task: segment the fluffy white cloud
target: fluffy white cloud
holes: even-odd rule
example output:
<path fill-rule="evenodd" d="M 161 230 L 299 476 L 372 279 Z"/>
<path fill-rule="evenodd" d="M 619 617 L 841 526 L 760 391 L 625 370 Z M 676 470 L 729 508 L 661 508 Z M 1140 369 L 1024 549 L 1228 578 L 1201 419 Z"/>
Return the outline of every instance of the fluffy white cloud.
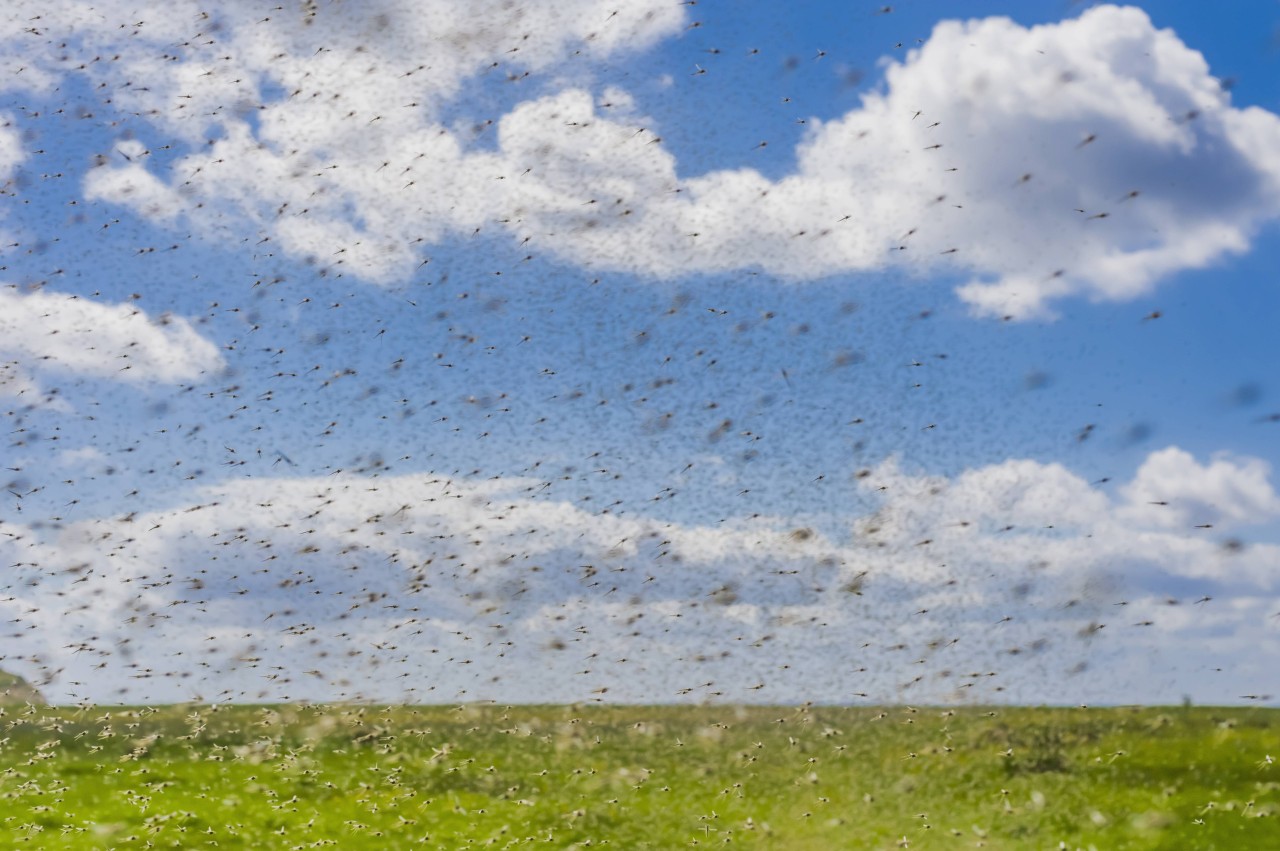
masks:
<path fill-rule="evenodd" d="M 937 575 L 969 566 L 998 583 L 1008 577 L 1001 568 L 1032 567 L 1035 574 L 1083 582 L 1106 576 L 1108 583 L 1148 590 L 1172 578 L 1245 585 L 1268 592 L 1280 584 L 1272 564 L 1280 555 L 1280 546 L 1260 543 L 1242 552 L 1221 533 L 1264 522 L 1280 514 L 1280 499 L 1269 479 L 1269 466 L 1258 458 L 1217 459 L 1205 466 L 1176 446 L 1151 453 L 1130 482 L 1120 486 L 1116 499 L 1057 464 L 1015 460 L 964 472 L 953 479 L 905 474 L 893 458 L 883 463 L 859 483 L 864 492 L 881 496 L 880 510 L 855 522 L 855 541 L 895 554 L 884 569 L 909 577 L 923 569 Z"/>
<path fill-rule="evenodd" d="M 96 168 L 84 179 L 86 200 L 105 200 L 130 206 L 149 218 L 165 222 L 172 221 L 185 210 L 186 206 L 180 194 L 145 168 L 141 162 L 149 153 L 139 141 L 131 139 L 120 142 L 115 151 L 129 163 L 116 168 Z"/>
<path fill-rule="evenodd" d="M 0 198 L 15 195 L 13 176 L 17 168 L 27 157 L 20 135 L 13 125 L 13 116 L 0 112 Z M 6 244 L 12 242 L 6 230 L 0 229 L 0 236 Z M 4 216 L 4 211 L 0 211 L 0 217 Z"/>
<path fill-rule="evenodd" d="M 56 392 L 50 392 L 41 386 L 39 382 L 24 369 L 22 360 L 0 361 L 0 398 L 11 398 L 33 408 L 70 412 L 73 408 Z"/>
<path fill-rule="evenodd" d="M 20 398 L 35 406 L 68 410 L 67 403 L 43 390 L 30 371 L 46 369 L 137 382 L 154 380 L 169 381 L 192 378 L 222 366 L 222 359 L 216 347 L 198 334 L 184 319 L 168 316 L 153 318 L 138 308 L 127 305 L 107 305 L 45 289 L 25 292 L 10 284 L 0 289 L 0 358 L 13 358 L 0 363 L 0 395 Z M 161 181 L 139 168 L 129 172 L 116 172 L 98 182 L 102 191 L 117 197 L 132 195 L 149 215 L 174 216 L 179 206 Z M 0 194 L 10 192 L 8 180 L 27 156 L 20 136 L 4 114 L 0 119 L 0 180 L 4 181 Z M 28 74 L 16 74 L 11 78 L 38 89 L 45 88 L 48 81 L 37 69 Z M 121 143 L 121 152 L 139 154 L 142 146 L 132 140 Z M 161 210 L 160 202 L 168 197 L 166 209 Z"/>
<path fill-rule="evenodd" d="M 56 72 L 81 71 L 111 91 L 115 108 L 146 118 L 164 138 L 182 140 L 200 149 L 163 171 L 151 165 L 152 150 L 134 139 L 94 170 L 85 182 L 88 198 L 113 200 L 166 223 L 181 211 L 203 230 L 240 238 L 254 228 L 293 254 L 377 280 L 389 280 L 418 268 L 427 247 L 449 235 L 492 224 L 503 216 L 502 163 L 467 150 L 472 131 L 452 125 L 444 110 L 472 78 L 523 87 L 555 65 L 560 75 L 576 73 L 567 63 L 638 50 L 680 30 L 686 18 L 683 5 L 652 0 L 623 0 L 604 8 L 593 2 L 385 2 L 357 7 L 315 6 L 265 13 L 259 4 L 232 2 L 211 13 L 195 2 L 179 3 L 163 16 L 141 21 L 129 3 L 48 3 L 27 38 L 7 44 L 45 75 L 28 81 L 14 76 L 8 85 L 33 85 Z M 113 61 L 78 63 L 61 46 L 68 38 L 85 54 L 114 55 Z M 11 9 L 15 29 L 31 16 Z"/>
<path fill-rule="evenodd" d="M 167 382 L 190 379 L 218 370 L 224 364 L 217 347 L 201 336 L 185 319 L 166 315 L 152 318 L 139 308 L 126 304 L 106 305 L 75 296 L 46 290 L 22 293 L 11 287 L 0 289 L 0 354 L 13 357 L 26 368 L 37 368 L 132 382 L 162 381 Z M 35 388 L 20 370 L 2 383 L 30 392 Z"/>
<path fill-rule="evenodd" d="M 204 697 L 402 697 L 397 689 L 439 687 L 441 700 L 463 693 L 506 700 L 579 700 L 597 692 L 633 700 L 680 697 L 681 689 L 709 680 L 730 699 L 777 699 L 782 692 L 752 693 L 756 681 L 792 686 L 814 699 L 842 700 L 859 691 L 887 699 L 995 698 L 968 672 L 997 670 L 1016 699 L 1133 699 L 1119 682 L 1062 681 L 1060 673 L 1102 653 L 1122 665 L 1162 647 L 1187 659 L 1208 658 L 1200 640 L 1230 627 L 1236 643 L 1271 642 L 1280 548 L 1270 543 L 1225 550 L 1211 532 L 1125 515 L 1130 496 L 1114 499 L 1059 466 L 1014 460 L 947 478 L 907 473 L 891 458 L 860 480 L 859 489 L 876 498 L 879 509 L 855 521 L 847 537 L 764 517 L 705 527 L 584 511 L 532 479 L 471 480 L 429 475 L 243 480 L 201 490 L 195 501 L 166 509 L 33 527 L 0 523 L 0 550 L 12 569 L 0 590 L 0 610 L 15 627 L 11 651 L 34 676 L 93 684 L 94 700 L 112 699 L 101 684 L 126 682 L 131 700 Z M 1272 505 L 1276 492 L 1253 463 L 1199 465 L 1184 462 L 1227 493 L 1248 491 Z M 1123 492 L 1138 492 L 1179 450 L 1156 452 Z M 851 647 L 863 672 L 851 680 L 846 668 Z M 1149 672 L 1132 687 L 1147 688 L 1169 671 Z M 285 672 L 266 684 L 258 676 L 272 665 Z"/>
<path fill-rule="evenodd" d="M 1158 528 L 1185 528 L 1193 524 L 1237 525 L 1262 523 L 1280 516 L 1280 498 L 1270 484 L 1270 465 L 1260 459 L 1252 458 L 1234 459 L 1227 455 L 1218 455 L 1207 465 L 1200 464 L 1188 453 L 1175 447 L 1170 447 L 1149 456 L 1131 483 L 1121 490 L 1129 504 L 1122 509 L 1127 519 Z"/>
<path fill-rule="evenodd" d="M 8 179 L 12 174 L 15 167 L 25 159 L 25 153 L 19 133 L 12 125 L 13 118 L 10 114 L 0 113 L 0 178 Z M 5 188 L 6 192 L 10 189 L 6 183 Z"/>
<path fill-rule="evenodd" d="M 426 4 L 380 3 L 354 13 L 329 7 L 264 15 L 257 6 L 232 5 L 209 15 L 190 4 L 137 28 L 123 5 L 51 4 L 36 35 L 21 43 L 45 75 L 79 68 L 52 47 L 70 32 L 86 52 L 120 54 L 119 61 L 86 64 L 84 71 L 111 87 L 116 105 L 201 148 L 163 169 L 137 144 L 132 163 L 112 158 L 88 178 L 90 196 L 117 200 L 164 221 L 182 212 L 207 230 L 258 231 L 290 253 L 379 281 L 402 279 L 419 266 L 434 242 L 503 223 L 513 237 L 581 264 L 658 275 L 752 267 L 795 278 L 892 267 L 970 277 L 957 291 L 979 314 L 1046 316 L 1056 298 L 1127 299 L 1150 291 L 1161 278 L 1247 249 L 1254 230 L 1280 213 L 1280 117 L 1258 108 L 1235 109 L 1200 55 L 1137 9 L 1099 6 L 1063 23 L 1024 28 L 1002 18 L 939 24 L 924 46 L 885 66 L 885 86 L 841 119 L 810 123 L 792 174 L 775 182 L 748 168 L 687 177 L 625 92 L 612 88 L 598 99 L 579 86 L 524 101 L 491 126 L 465 127 L 446 121 L 446 108 L 470 81 L 522 87 L 547 70 L 572 80 L 574 57 L 643 48 L 683 26 L 683 6 L 639 0 L 610 5 L 610 15 L 591 3 L 462 4 L 437 0 Z M 477 149 L 472 138 L 497 132 L 497 151 Z"/>
<path fill-rule="evenodd" d="M 792 278 L 901 265 L 919 274 L 942 272 L 973 275 L 957 292 L 981 314 L 1043 316 L 1050 301 L 1070 295 L 1122 300 L 1146 293 L 1163 277 L 1247 249 L 1252 231 L 1280 213 L 1280 117 L 1256 108 L 1236 110 L 1200 55 L 1134 8 L 1095 7 L 1076 20 L 1026 29 L 1002 18 L 939 24 L 925 45 L 886 69 L 884 91 L 866 96 L 861 107 L 832 122 L 814 122 L 797 152 L 796 173 L 775 182 L 748 168 L 678 180 L 676 161 L 637 128 L 653 123 L 604 115 L 584 92 L 570 92 L 519 106 L 501 122 L 502 152 L 522 179 L 506 184 L 517 190 L 511 216 L 573 260 L 662 275 L 753 266 Z"/>

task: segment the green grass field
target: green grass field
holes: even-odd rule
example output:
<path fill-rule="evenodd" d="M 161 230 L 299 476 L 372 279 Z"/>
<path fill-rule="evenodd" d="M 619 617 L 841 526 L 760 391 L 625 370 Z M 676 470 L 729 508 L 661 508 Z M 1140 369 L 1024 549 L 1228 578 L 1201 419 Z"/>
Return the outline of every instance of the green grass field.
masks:
<path fill-rule="evenodd" d="M 159 708 L 6 708 L 0 726 L 0 848 L 415 848 L 514 847 L 656 849 L 716 845 L 769 849 L 987 848 L 994 849 L 1280 849 L 1280 712 L 1253 708 L 1025 708 L 515 707 L 177 707 Z"/>

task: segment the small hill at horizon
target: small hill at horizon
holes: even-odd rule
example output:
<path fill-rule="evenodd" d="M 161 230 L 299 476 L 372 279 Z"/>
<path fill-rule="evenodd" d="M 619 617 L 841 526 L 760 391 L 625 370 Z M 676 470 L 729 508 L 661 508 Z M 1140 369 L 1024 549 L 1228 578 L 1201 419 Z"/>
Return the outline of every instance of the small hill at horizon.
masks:
<path fill-rule="evenodd" d="M 11 704 L 23 704 L 46 705 L 46 701 L 38 689 L 31 685 L 20 676 L 0 669 L 0 705 Z"/>

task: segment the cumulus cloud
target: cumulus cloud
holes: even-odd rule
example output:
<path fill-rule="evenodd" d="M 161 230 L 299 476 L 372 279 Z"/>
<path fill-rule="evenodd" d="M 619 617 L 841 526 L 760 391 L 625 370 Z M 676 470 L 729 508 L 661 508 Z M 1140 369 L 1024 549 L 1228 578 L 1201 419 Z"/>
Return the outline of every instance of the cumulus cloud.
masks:
<path fill-rule="evenodd" d="M 1216 455 L 1209 464 L 1199 464 L 1192 455 L 1175 447 L 1169 447 L 1148 457 L 1131 483 L 1121 490 L 1128 503 L 1122 508 L 1125 516 L 1146 525 L 1165 528 L 1186 527 L 1193 524 L 1240 525 L 1259 524 L 1280 516 L 1280 498 L 1270 484 L 1270 465 L 1257 458 L 1234 458 L 1225 454 Z"/>
<path fill-rule="evenodd" d="M 1061 676 L 1100 656 L 1138 669 L 1155 650 L 1201 659 L 1200 639 L 1231 626 L 1236 642 L 1274 642 L 1278 546 L 1265 543 L 1225 550 L 1211 532 L 1125 514 L 1124 506 L 1179 449 L 1156 452 L 1116 499 L 1058 465 L 1015 460 L 946 477 L 907 472 L 890 458 L 857 481 L 877 506 L 842 533 L 765 517 L 711 527 L 591 512 L 554 497 L 541 481 L 508 478 L 482 481 L 430 475 L 243 480 L 205 488 L 192 501 L 163 509 L 33 527 L 0 524 L 0 548 L 12 569 L 0 591 L 0 608 L 16 627 L 11 651 L 35 677 L 94 684 L 122 683 L 130 699 L 402 697 L 491 697 L 504 700 L 579 700 L 593 694 L 624 700 L 728 695 L 730 699 L 778 699 L 779 692 L 754 693 L 758 681 L 827 701 L 865 692 L 880 700 L 996 699 L 999 682 L 1012 699 L 1079 700 L 1092 686 Z M 1275 489 L 1252 461 L 1200 466 L 1192 459 L 1183 465 L 1217 480 L 1224 493 L 1248 491 L 1274 505 Z M 974 678 L 997 670 L 998 684 Z M 95 701 L 123 698 L 94 691 Z M 116 676 L 91 673 L 101 663 Z M 711 680 L 715 689 L 684 689 Z"/>
<path fill-rule="evenodd" d="M 42 9 L 40 24 L 21 45 L 10 44 L 45 75 L 81 70 L 112 90 L 114 107 L 148 119 L 159 132 L 199 148 L 165 170 L 151 165 L 152 149 L 126 139 L 128 161 L 110 156 L 85 181 L 89 198 L 114 200 L 164 223 L 183 213 L 205 232 L 240 238 L 254 227 L 291 253 L 380 281 L 401 277 L 419 266 L 425 248 L 456 232 L 468 232 L 502 218 L 503 199 L 492 187 L 503 166 L 467 149 L 471 135 L 456 128 L 446 110 L 471 79 L 530 86 L 552 67 L 638 50 L 682 29 L 685 7 L 655 0 L 624 0 L 605 9 L 592 2 L 385 2 L 358 7 L 312 6 L 265 15 L 256 3 L 231 3 L 207 13 L 198 3 L 180 3 L 165 15 L 139 23 L 129 4 L 60 2 Z M 61 46 L 69 37 L 85 53 L 115 54 L 111 63 L 75 63 Z"/>
<path fill-rule="evenodd" d="M 108 305 L 75 296 L 44 290 L 23 293 L 12 287 L 0 289 L 0 354 L 18 358 L 14 363 L 32 368 L 133 382 L 161 381 L 168 382 L 194 378 L 218 370 L 224 362 L 216 346 L 200 335 L 185 319 L 166 315 L 153 318 L 140 309 L 127 304 Z M 24 372 L 16 368 L 0 382 L 16 395 L 20 391 L 31 392 L 36 389 Z"/>
<path fill-rule="evenodd" d="M 96 168 L 84 178 L 86 200 L 105 200 L 130 206 L 149 218 L 163 222 L 173 221 L 186 207 L 180 194 L 150 172 L 142 164 L 141 159 L 149 153 L 139 141 L 131 139 L 122 141 L 115 151 L 126 159 L 128 164 L 117 168 Z"/>
<path fill-rule="evenodd" d="M 627 92 L 542 83 L 543 73 L 572 80 L 572 60 L 643 48 L 680 31 L 684 7 L 641 0 L 612 4 L 608 15 L 591 3 L 400 4 L 387 1 L 352 13 L 327 7 L 262 15 L 257 7 L 233 4 L 208 15 L 189 4 L 122 37 L 123 5 L 53 4 L 42 18 L 45 56 L 31 61 L 46 76 L 76 68 L 54 46 L 70 33 L 84 49 L 121 55 L 117 62 L 88 64 L 84 71 L 112 87 L 116 104 L 200 149 L 163 168 L 138 144 L 131 163 L 112 158 L 87 179 L 90 196 L 115 200 L 163 222 L 184 214 L 209 232 L 255 230 L 294 255 L 381 282 L 406 278 L 442 239 L 504 225 L 516 239 L 577 264 L 660 276 L 751 267 L 795 278 L 890 268 L 968 278 L 956 291 L 978 314 L 1045 317 L 1059 298 L 1129 299 L 1150 291 L 1162 278 L 1246 250 L 1256 229 L 1280 213 L 1280 117 L 1259 108 L 1236 109 L 1200 54 L 1136 9 L 1101 5 L 1062 23 L 1025 28 L 1003 18 L 940 23 L 925 44 L 901 61 L 884 63 L 884 85 L 838 120 L 810 122 L 792 174 L 774 181 L 747 167 L 688 176 Z M 467 84 L 527 86 L 531 95 L 491 125 L 463 126 L 449 120 L 448 108 Z M 497 133 L 497 150 L 475 142 Z"/>
<path fill-rule="evenodd" d="M 18 167 L 27 157 L 20 135 L 13 125 L 13 116 L 0 112 L 0 197 L 15 195 L 13 176 Z M 0 230 L 0 237 L 4 237 L 6 242 L 10 241 L 5 231 Z"/>
<path fill-rule="evenodd" d="M 55 392 L 46 389 L 24 369 L 22 361 L 12 360 L 0 362 L 0 398 L 12 398 L 32 408 L 68 412 L 72 410 L 71 406 Z"/>
<path fill-rule="evenodd" d="M 1151 453 L 1130 482 L 1119 486 L 1116 498 L 1059 465 L 1017 459 L 964 472 L 952 479 L 904 473 L 896 459 L 888 459 L 859 481 L 864 492 L 883 496 L 879 510 L 854 522 L 855 541 L 896 554 L 885 569 L 908 576 L 922 570 L 937 576 L 940 563 L 949 571 L 970 564 L 998 582 L 1004 578 L 996 566 L 1033 568 L 1034 572 L 1082 582 L 1105 576 L 1106 582 L 1150 590 L 1171 579 L 1243 584 L 1270 593 L 1280 582 L 1270 562 L 1280 555 L 1280 546 L 1256 543 L 1245 558 L 1223 533 L 1266 522 L 1280 512 L 1280 503 L 1265 462 L 1257 458 L 1217 459 L 1205 466 L 1176 446 Z"/>
<path fill-rule="evenodd" d="M 924 46 L 885 68 L 885 86 L 839 120 L 811 123 L 793 174 L 773 182 L 752 169 L 719 171 L 680 180 L 677 161 L 636 128 L 653 124 L 603 115 L 583 91 L 569 92 L 522 105 L 502 120 L 502 152 L 526 178 L 506 184 L 517 191 L 512 215 L 575 261 L 662 275 L 752 266 L 794 278 L 900 266 L 922 274 L 942 272 L 973 277 L 957 291 L 979 314 L 1045 316 L 1050 301 L 1072 295 L 1117 301 L 1146 293 L 1163 277 L 1247 249 L 1252 232 L 1280 211 L 1280 118 L 1259 108 L 1235 109 L 1201 56 L 1134 8 L 1095 7 L 1076 20 L 1026 29 L 1002 18 L 939 24 Z"/>
<path fill-rule="evenodd" d="M 0 113 L 0 178 L 8 179 L 17 165 L 25 159 L 25 153 L 20 136 L 12 125 L 13 117 L 8 114 Z M 5 189 L 9 189 L 6 184 Z"/>

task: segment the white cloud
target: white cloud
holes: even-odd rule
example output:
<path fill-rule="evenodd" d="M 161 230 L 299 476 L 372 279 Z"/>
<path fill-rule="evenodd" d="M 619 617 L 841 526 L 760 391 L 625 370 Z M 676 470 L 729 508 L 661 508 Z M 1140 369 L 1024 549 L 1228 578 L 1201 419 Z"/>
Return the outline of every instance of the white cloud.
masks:
<path fill-rule="evenodd" d="M 46 391 L 24 368 L 21 361 L 11 360 L 0 362 L 0 398 L 11 398 L 31 407 L 66 412 L 72 411 L 71 406 L 55 392 Z"/>
<path fill-rule="evenodd" d="M 196 378 L 221 368 L 223 362 L 217 347 L 199 335 L 185 319 L 170 316 L 150 317 L 143 310 L 126 304 L 106 305 L 75 296 L 44 290 L 23 293 L 11 287 L 0 289 L 0 352 L 30 367 L 133 382 L 161 381 L 167 382 Z M 20 372 L 14 380 L 30 393 L 33 388 Z"/>
<path fill-rule="evenodd" d="M 86 446 L 75 449 L 63 450 L 57 454 L 57 464 L 67 466 L 74 466 L 82 468 L 90 464 L 101 462 L 106 463 L 107 456 L 99 449 L 93 446 Z"/>
<path fill-rule="evenodd" d="M 432 2 L 381 2 L 346 8 L 323 6 L 265 14 L 257 3 L 228 4 L 209 14 L 197 3 L 181 3 L 140 27 L 129 4 L 53 3 L 42 9 L 39 37 L 10 45 L 47 73 L 74 69 L 56 45 L 71 34 L 89 51 L 120 56 L 110 63 L 90 63 L 81 70 L 111 89 L 115 108 L 147 118 L 164 136 L 176 136 L 199 148 L 164 172 L 149 163 L 153 152 L 136 140 L 125 141 L 127 161 L 112 155 L 86 179 L 89 199 L 110 199 L 166 223 L 181 211 L 204 231 L 241 239 L 247 229 L 264 232 L 290 253 L 384 282 L 417 269 L 427 248 L 451 234 L 494 224 L 503 214 L 502 193 L 495 183 L 505 164 L 467 150 L 468 133 L 445 123 L 444 111 L 468 81 L 477 77 L 516 86 L 540 85 L 538 76 L 579 56 L 578 62 L 641 49 L 683 27 L 685 7 L 655 0 L 622 0 L 605 8 L 593 2 Z M 15 24 L 29 16 L 14 10 Z M 627 94 L 612 92 L 622 104 Z"/>
<path fill-rule="evenodd" d="M 90 172 L 84 180 L 86 200 L 106 200 L 130 206 L 146 217 L 163 222 L 173 221 L 185 208 L 181 195 L 147 170 L 141 162 L 149 153 L 138 140 L 125 140 L 117 146 L 116 153 L 125 158 L 128 164 L 113 168 L 99 167 Z"/>
<path fill-rule="evenodd" d="M 12 174 L 16 166 L 25 160 L 25 153 L 19 133 L 13 126 L 13 116 L 6 113 L 0 113 L 0 178 L 8 179 Z M 6 193 L 9 187 L 5 185 Z"/>
<path fill-rule="evenodd" d="M 957 293 L 982 315 L 1044 316 L 1060 298 L 1129 299 L 1150 291 L 1162 278 L 1246 250 L 1257 227 L 1280 214 L 1280 117 L 1259 108 L 1235 109 L 1199 54 L 1134 8 L 1099 6 L 1063 23 L 1023 28 L 1004 18 L 940 23 L 924 46 L 885 66 L 885 86 L 837 121 L 811 121 L 792 174 L 774 182 L 748 167 L 687 177 L 625 92 L 608 86 L 600 99 L 574 86 L 526 101 L 479 130 L 444 122 L 445 109 L 472 79 L 519 87 L 553 69 L 567 79 L 575 51 L 597 56 L 642 48 L 680 30 L 684 8 L 645 0 L 613 4 L 610 17 L 592 3 L 458 4 L 440 0 L 427 4 L 382 3 L 355 16 L 325 7 L 313 16 L 236 6 L 207 17 L 192 4 L 122 36 L 123 6 L 56 5 L 43 17 L 47 35 L 67 31 L 122 60 L 85 69 L 113 87 L 116 104 L 201 147 L 166 170 L 154 166 L 140 144 L 129 164 L 115 158 L 89 176 L 87 190 L 168 222 L 180 210 L 208 231 L 263 232 L 292 254 L 381 282 L 412 274 L 436 242 L 503 223 L 514 237 L 579 264 L 661 276 L 751 267 L 794 278 L 891 267 L 970 277 Z M 474 133 L 499 137 L 497 151 L 480 151 L 470 141 Z M 176 61 L 165 61 L 159 43 L 184 45 Z M 41 68 L 68 69 L 50 50 Z"/>
<path fill-rule="evenodd" d="M 1194 524 L 1239 525 L 1264 523 L 1280 516 L 1280 498 L 1270 484 L 1271 466 L 1261 459 L 1251 458 L 1233 459 L 1230 455 L 1219 454 L 1207 465 L 1200 464 L 1188 453 L 1174 446 L 1149 455 L 1131 483 L 1121 490 L 1128 503 L 1123 509 L 1125 518 L 1158 528 L 1186 528 Z"/>
<path fill-rule="evenodd" d="M 12 179 L 17 167 L 27 158 L 20 134 L 13 125 L 13 117 L 6 113 L 0 113 L 0 198 L 16 194 Z M 6 230 L 0 229 L 0 238 L 9 243 L 14 242 Z M 0 221 L 5 213 L 0 212 Z"/>
<path fill-rule="evenodd" d="M 996 670 L 1029 700 L 1081 699 L 1081 693 L 1120 695 L 1126 683 L 1063 681 L 1058 674 L 1096 652 L 1121 659 L 1160 647 L 1187 660 L 1204 656 L 1200 641 L 1232 624 L 1241 647 L 1267 636 L 1266 607 L 1274 611 L 1280 546 L 1262 543 L 1227 551 L 1211 533 L 1125 514 L 1130 497 L 1112 498 L 1058 465 L 1015 460 L 946 477 L 908 474 L 891 458 L 860 481 L 879 509 L 855 521 L 844 539 L 779 519 L 758 518 L 705 527 L 583 511 L 528 479 L 477 481 L 427 475 L 238 480 L 200 490 L 192 503 L 53 526 L 0 525 L 0 555 L 14 568 L 0 591 L 0 610 L 22 630 L 12 653 L 86 683 L 119 682 L 77 669 L 104 661 L 118 674 L 127 663 L 161 672 L 134 685 L 133 699 L 181 699 L 193 693 L 257 697 L 264 683 L 240 658 L 253 655 L 293 673 L 322 668 L 327 678 L 266 687 L 268 697 L 401 696 L 390 690 L 430 680 L 444 690 L 507 700 L 577 700 L 602 687 L 615 699 L 675 698 L 679 687 L 712 679 L 734 700 L 771 697 L 749 693 L 753 681 L 788 682 L 813 699 L 840 700 L 856 689 L 893 700 L 917 676 L 910 699 L 954 700 L 963 670 Z M 1189 458 L 1182 464 L 1225 493 L 1250 492 L 1267 505 L 1277 498 L 1262 469 L 1248 459 L 1200 466 Z M 868 669 L 858 688 L 830 672 L 851 646 Z M 1179 450 L 1156 452 L 1123 492 L 1139 491 Z"/>
<path fill-rule="evenodd" d="M 1163 277 L 1247 249 L 1252 231 L 1280 212 L 1280 117 L 1257 108 L 1235 109 L 1200 55 L 1134 8 L 1095 7 L 1076 20 L 1026 29 L 1002 18 L 939 24 L 925 46 L 885 68 L 885 90 L 866 96 L 861 107 L 834 121 L 814 123 L 798 150 L 796 173 L 775 182 L 748 168 L 680 180 L 676 161 L 636 128 L 652 122 L 619 120 L 595 111 L 585 93 L 571 92 L 522 105 L 502 120 L 502 151 L 517 173 L 530 166 L 531 176 L 515 183 L 519 225 L 575 261 L 664 275 L 754 266 L 791 278 L 900 266 L 922 275 L 941 271 L 974 276 L 957 292 L 981 314 L 1043 316 L 1050 301 L 1070 295 L 1119 300 L 1146 293 Z"/>
<path fill-rule="evenodd" d="M 1141 586 L 1164 577 L 1245 583 L 1260 589 L 1273 589 L 1280 581 L 1271 564 L 1280 554 L 1280 546 L 1259 543 L 1241 553 L 1226 543 L 1220 534 L 1242 525 L 1262 523 L 1280 514 L 1280 498 L 1270 480 L 1270 468 L 1262 459 L 1217 457 L 1207 466 L 1176 446 L 1151 453 L 1130 482 L 1118 487 L 1118 500 L 1057 464 L 1015 460 L 964 472 L 953 479 L 905 474 L 893 458 L 881 464 L 859 483 L 864 492 L 882 496 L 879 511 L 854 522 L 855 540 L 895 554 L 889 568 L 910 577 L 921 565 L 973 565 L 994 577 L 1002 576 L 999 567 L 1029 566 L 1050 575 L 1088 577 L 1100 570 L 1120 582 L 1131 580 Z"/>
<path fill-rule="evenodd" d="M 0 363 L 0 396 L 19 398 L 34 406 L 65 411 L 70 407 L 55 393 L 46 392 L 31 374 L 32 370 L 53 370 L 137 382 L 153 380 L 171 381 L 194 377 L 223 365 L 218 349 L 198 334 L 184 319 L 168 316 L 151 318 L 142 310 L 126 305 L 111 306 L 45 289 L 23 292 L 10 285 L 0 288 L 0 358 L 11 358 Z M 96 182 L 100 191 L 133 196 L 146 214 L 172 218 L 179 207 L 171 191 L 158 179 L 137 166 L 127 171 L 114 171 Z M 9 116 L 0 113 L 0 180 L 6 181 L 0 195 L 10 192 L 8 180 L 26 157 L 23 143 Z M 9 78 L 38 89 L 48 88 L 45 74 L 23 67 L 24 73 Z M 142 145 L 129 139 L 118 146 L 123 154 L 141 155 Z M 96 181 L 90 178 L 90 195 Z"/>

